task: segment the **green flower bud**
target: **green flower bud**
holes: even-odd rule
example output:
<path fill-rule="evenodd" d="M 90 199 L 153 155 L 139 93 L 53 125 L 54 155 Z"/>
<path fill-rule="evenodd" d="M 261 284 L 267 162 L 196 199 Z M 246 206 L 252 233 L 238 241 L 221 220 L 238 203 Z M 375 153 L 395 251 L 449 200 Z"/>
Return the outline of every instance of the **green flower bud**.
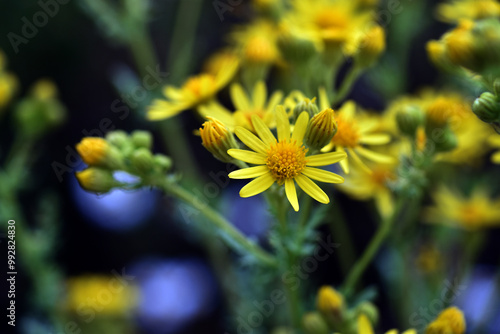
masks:
<path fill-rule="evenodd" d="M 310 312 L 306 314 L 305 314 L 303 318 L 303 325 L 304 329 L 307 334 L 328 334 L 329 332 L 328 325 L 320 314 L 316 312 Z"/>
<path fill-rule="evenodd" d="M 91 167 L 82 171 L 74 173 L 81 187 L 86 190 L 90 192 L 101 193 L 106 193 L 110 191 L 113 187 L 118 187 L 122 184 L 114 179 L 111 171 L 95 167 Z"/>
<path fill-rule="evenodd" d="M 162 154 L 156 154 L 154 157 L 154 162 L 157 167 L 161 170 L 164 171 L 169 171 L 172 166 L 172 159 Z"/>
<path fill-rule="evenodd" d="M 149 150 L 151 150 L 152 146 L 153 138 L 152 140 L 152 135 L 147 131 L 135 130 L 137 131 L 132 132 L 131 137 L 132 142 L 135 147 L 138 148 L 145 148 Z"/>
<path fill-rule="evenodd" d="M 425 118 L 423 113 L 418 107 L 414 106 L 408 106 L 403 109 L 397 112 L 396 116 L 396 120 L 399 130 L 404 134 L 411 137 L 414 137 L 418 127 L 424 124 L 424 120 Z"/>
<path fill-rule="evenodd" d="M 304 111 L 306 111 L 309 115 L 310 120 L 313 117 L 320 112 L 315 102 L 316 98 L 314 98 L 311 100 L 307 98 L 303 100 L 296 104 L 293 110 L 293 114 L 295 119 L 298 119 L 299 115 Z"/>
<path fill-rule="evenodd" d="M 363 302 L 357 306 L 356 311 L 358 316 L 361 314 L 365 314 L 368 318 L 372 324 L 376 324 L 378 322 L 379 316 L 379 312 L 377 308 L 373 303 L 366 301 L 367 302 Z"/>
<path fill-rule="evenodd" d="M 66 115 L 66 110 L 56 99 L 40 100 L 32 97 L 22 100 L 16 107 L 15 115 L 16 119 L 16 122 L 23 133 L 27 136 L 37 138 L 54 128 L 55 128 L 64 122 Z"/>
<path fill-rule="evenodd" d="M 329 143 L 337 131 L 337 123 L 335 119 L 334 112 L 331 108 L 327 108 L 316 115 L 310 120 L 306 134 L 304 138 L 306 145 L 312 149 L 316 150 L 320 150 Z"/>
<path fill-rule="evenodd" d="M 156 164 L 152 154 L 148 149 L 144 148 L 139 148 L 131 155 L 130 160 L 132 166 L 134 170 L 138 172 L 139 175 L 143 175 L 151 173 L 153 171 Z"/>
<path fill-rule="evenodd" d="M 429 138 L 435 143 L 436 152 L 447 152 L 452 150 L 456 148 L 458 144 L 457 138 L 453 131 L 449 127 L 445 127 L 447 128 L 441 129 L 437 128 L 432 131 L 432 133 L 428 134 Z"/>
<path fill-rule="evenodd" d="M 305 64 L 317 53 L 317 49 L 313 40 L 309 36 L 301 34 L 297 31 L 290 30 L 285 27 L 283 27 L 278 37 L 277 44 L 281 52 L 285 59 L 293 63 L 298 64 Z"/>
<path fill-rule="evenodd" d="M 116 130 L 118 131 L 112 131 L 107 133 L 105 137 L 106 141 L 112 145 L 113 145 L 121 149 L 128 141 L 129 140 L 128 136 L 126 132 L 121 130 Z"/>
<path fill-rule="evenodd" d="M 483 121 L 489 123 L 495 122 L 500 120 L 500 102 L 495 95 L 489 92 L 485 92 L 480 95 L 480 97 L 475 100 L 472 106 L 472 111 Z"/>

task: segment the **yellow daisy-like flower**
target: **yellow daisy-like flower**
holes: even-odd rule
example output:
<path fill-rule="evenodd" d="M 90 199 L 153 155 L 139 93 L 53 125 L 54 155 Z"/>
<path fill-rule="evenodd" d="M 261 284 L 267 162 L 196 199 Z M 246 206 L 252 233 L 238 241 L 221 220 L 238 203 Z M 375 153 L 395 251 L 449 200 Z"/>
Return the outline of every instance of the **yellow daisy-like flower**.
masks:
<path fill-rule="evenodd" d="M 483 188 L 475 188 L 471 195 L 467 198 L 460 193 L 454 192 L 445 186 L 441 186 L 432 194 L 435 204 L 424 211 L 424 218 L 427 222 L 447 225 L 462 228 L 466 230 L 475 230 L 489 227 L 500 226 L 500 199 L 492 199 L 488 192 Z"/>
<path fill-rule="evenodd" d="M 263 192 L 274 184 L 285 185 L 285 191 L 288 199 L 295 211 L 299 211 L 299 206 L 295 183 L 306 193 L 317 201 L 325 204 L 329 203 L 329 199 L 325 192 L 310 179 L 331 183 L 341 183 L 345 180 L 340 176 L 328 171 L 313 167 L 329 165 L 340 161 L 346 157 L 346 153 L 338 152 L 307 156 L 307 150 L 303 144 L 303 139 L 307 129 L 309 117 L 305 111 L 297 119 L 292 135 L 288 117 L 283 107 L 277 106 L 276 117 L 278 140 L 263 121 L 257 116 L 252 116 L 252 123 L 258 137 L 243 127 L 237 127 L 235 132 L 239 139 L 253 151 L 234 149 L 229 150 L 228 154 L 234 158 L 257 166 L 243 169 L 230 173 L 229 177 L 235 179 L 241 179 L 256 178 L 240 190 L 240 197 L 250 197 Z"/>
<path fill-rule="evenodd" d="M 203 105 L 198 108 L 199 113 L 205 118 L 209 117 L 213 117 L 219 120 L 232 131 L 239 125 L 255 133 L 255 130 L 251 121 L 253 114 L 262 119 L 267 126 L 271 128 L 275 128 L 275 123 L 273 111 L 283 98 L 283 93 L 280 91 L 276 91 L 268 97 L 266 85 L 262 80 L 255 84 L 252 94 L 247 94 L 241 85 L 237 83 L 231 85 L 230 90 L 231 99 L 237 111 L 233 113 L 216 101 Z"/>
<path fill-rule="evenodd" d="M 439 20 L 450 23 L 455 23 L 462 19 L 469 19 L 474 20 L 492 17 L 500 17 L 500 3 L 495 0 L 455 0 L 438 5 L 437 10 L 437 15 Z"/>
<path fill-rule="evenodd" d="M 368 149 L 363 145 L 383 145 L 389 143 L 391 139 L 389 135 L 378 131 L 379 123 L 376 119 L 367 117 L 363 115 L 356 115 L 356 106 L 354 102 L 348 101 L 341 107 L 336 116 L 336 119 L 338 128 L 330 143 L 324 147 L 322 151 L 329 151 L 334 149 L 338 152 L 348 152 L 349 159 L 340 161 L 340 165 L 345 173 L 349 173 L 349 160 L 351 159 L 367 173 L 371 173 L 370 169 L 362 160 L 360 156 L 376 163 L 393 163 L 395 158 Z"/>
<path fill-rule="evenodd" d="M 234 60 L 228 60 L 225 66 L 221 66 L 221 70 L 216 74 L 203 73 L 190 78 L 179 88 L 172 86 L 167 86 L 163 92 L 167 100 L 156 99 L 148 109 L 147 114 L 147 118 L 152 121 L 163 120 L 174 116 L 183 111 L 194 108 L 204 103 L 208 103 L 234 76 L 238 67 L 238 62 Z"/>
<path fill-rule="evenodd" d="M 277 44 L 278 32 L 278 27 L 273 22 L 265 20 L 258 20 L 250 24 L 236 28 L 230 37 L 232 43 L 236 48 L 245 62 L 253 64 L 272 64 L 280 61 L 281 57 Z"/>

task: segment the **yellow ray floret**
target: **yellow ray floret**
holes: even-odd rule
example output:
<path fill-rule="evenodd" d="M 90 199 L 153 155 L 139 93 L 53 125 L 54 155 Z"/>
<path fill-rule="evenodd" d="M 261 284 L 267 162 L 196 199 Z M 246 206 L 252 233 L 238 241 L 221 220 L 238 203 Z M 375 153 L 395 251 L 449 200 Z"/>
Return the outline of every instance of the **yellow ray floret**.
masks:
<path fill-rule="evenodd" d="M 248 197 L 256 195 L 265 191 L 275 183 L 285 186 L 286 195 L 294 210 L 298 212 L 299 208 L 295 183 L 310 196 L 320 202 L 325 204 L 329 203 L 329 197 L 310 179 L 330 183 L 342 183 L 345 179 L 333 173 L 313 167 L 329 165 L 338 162 L 346 157 L 346 154 L 337 152 L 325 154 L 307 156 L 307 149 L 302 145 L 309 119 L 308 113 L 304 112 L 298 118 L 292 134 L 291 134 L 289 119 L 283 107 L 279 106 L 276 112 L 276 117 L 278 140 L 263 121 L 257 116 L 252 116 L 252 124 L 258 136 L 242 127 L 237 127 L 235 132 L 239 139 L 253 151 L 234 149 L 229 150 L 228 154 L 234 158 L 257 166 L 236 171 L 229 174 L 229 178 L 238 179 L 256 178 L 240 190 L 240 197 Z"/>

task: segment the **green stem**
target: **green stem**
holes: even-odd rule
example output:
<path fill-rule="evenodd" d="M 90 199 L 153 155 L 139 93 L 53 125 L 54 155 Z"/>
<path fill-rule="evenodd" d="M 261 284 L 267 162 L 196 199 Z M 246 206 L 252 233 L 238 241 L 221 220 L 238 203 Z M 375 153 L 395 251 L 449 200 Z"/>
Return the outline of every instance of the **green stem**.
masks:
<path fill-rule="evenodd" d="M 343 80 L 339 89 L 337 93 L 334 97 L 332 105 L 333 104 L 337 104 L 344 99 L 351 90 L 355 82 L 358 78 L 362 72 L 362 68 L 354 64 L 353 66 L 348 72 Z"/>
<path fill-rule="evenodd" d="M 355 262 L 355 253 L 354 244 L 344 215 L 339 204 L 337 203 L 331 206 L 332 210 L 332 214 L 330 215 L 329 224 L 328 223 L 331 233 L 335 240 L 342 240 L 341 248 L 342 252 L 338 252 L 338 256 L 341 270 L 344 275 L 346 276 L 351 264 Z"/>
<path fill-rule="evenodd" d="M 243 235 L 228 221 L 216 211 L 200 200 L 193 194 L 178 185 L 170 183 L 166 178 L 164 181 L 156 185 L 166 192 L 182 200 L 197 210 L 206 218 L 231 239 L 231 240 L 250 253 L 263 263 L 272 266 L 276 266 L 276 262 L 272 255 L 263 250 L 260 246 L 250 241 Z M 228 246 L 234 248 L 234 244 L 229 241 Z"/>
<path fill-rule="evenodd" d="M 310 196 L 306 196 L 303 202 L 304 203 L 299 221 L 299 226 L 302 228 L 306 226 L 311 213 L 312 205 L 312 199 Z"/>
<path fill-rule="evenodd" d="M 378 228 L 370 243 L 359 260 L 354 265 L 346 279 L 343 288 L 344 293 L 347 297 L 352 294 L 363 274 L 377 253 L 381 246 L 388 236 L 396 219 L 398 216 L 404 204 L 404 197 L 400 197 L 392 216 L 384 219 Z"/>

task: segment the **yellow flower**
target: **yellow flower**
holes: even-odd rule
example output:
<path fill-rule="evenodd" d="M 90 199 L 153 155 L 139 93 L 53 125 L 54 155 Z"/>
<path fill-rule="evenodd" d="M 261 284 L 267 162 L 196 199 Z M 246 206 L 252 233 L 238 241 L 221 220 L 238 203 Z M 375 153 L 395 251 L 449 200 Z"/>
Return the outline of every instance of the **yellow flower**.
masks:
<path fill-rule="evenodd" d="M 347 54 L 354 55 L 361 66 L 367 67 L 372 65 L 378 58 L 385 49 L 386 45 L 385 40 L 385 31 L 380 25 L 373 25 L 366 29 L 367 30 L 360 31 L 350 40 L 348 42 L 345 48 Z"/>
<path fill-rule="evenodd" d="M 213 99 L 217 92 L 227 85 L 234 75 L 238 67 L 238 62 L 234 60 L 228 60 L 225 66 L 222 66 L 220 71 L 216 74 L 203 73 L 190 78 L 179 88 L 172 86 L 167 86 L 163 92 L 167 100 L 156 99 L 148 109 L 147 114 L 148 119 L 154 121 L 166 119 L 174 116 L 183 111 L 194 108 Z"/>
<path fill-rule="evenodd" d="M 84 162 L 88 165 L 98 165 L 104 161 L 109 151 L 110 146 L 106 140 L 102 138 L 98 137 L 85 137 L 76 146 L 77 151 L 81 157 Z"/>
<path fill-rule="evenodd" d="M 437 10 L 437 16 L 442 21 L 450 23 L 455 23 L 462 19 L 469 19 L 474 20 L 492 17 L 500 17 L 500 3 L 495 0 L 454 0 L 438 5 Z"/>
<path fill-rule="evenodd" d="M 86 190 L 90 192 L 101 193 L 105 193 L 109 192 L 112 188 L 117 187 L 121 184 L 114 179 L 111 170 L 103 169 L 95 167 L 91 167 L 82 171 L 74 173 L 81 187 Z"/>
<path fill-rule="evenodd" d="M 278 106 L 276 114 L 278 141 L 260 117 L 252 116 L 252 123 L 259 137 L 242 127 L 237 127 L 235 132 L 239 139 L 253 151 L 235 149 L 229 150 L 228 154 L 234 158 L 257 166 L 236 171 L 229 174 L 229 178 L 238 179 L 256 178 L 241 189 L 240 197 L 248 197 L 256 195 L 266 190 L 274 184 L 285 185 L 286 195 L 294 210 L 298 212 L 299 208 L 295 183 L 296 182 L 302 190 L 317 201 L 325 204 L 329 203 L 329 197 L 310 179 L 331 183 L 340 183 L 344 181 L 342 177 L 330 172 L 313 167 L 329 165 L 338 162 L 346 157 L 345 153 L 339 152 L 318 155 L 306 156 L 307 150 L 303 144 L 303 138 L 307 129 L 309 117 L 306 112 L 302 113 L 297 120 L 292 135 L 288 117 L 282 106 Z"/>
<path fill-rule="evenodd" d="M 466 327 L 465 319 L 463 314 L 461 310 L 456 307 L 448 307 L 439 314 L 435 321 L 431 322 L 426 329 L 426 334 L 440 334 L 444 333 L 449 334 L 461 334 L 465 333 Z"/>
<path fill-rule="evenodd" d="M 315 150 L 319 150 L 329 143 L 337 131 L 337 124 L 335 120 L 335 115 L 333 109 L 327 108 L 317 114 L 313 116 L 309 124 L 308 129 L 306 133 L 305 138 L 306 145 Z"/>
<path fill-rule="evenodd" d="M 344 297 L 340 293 L 330 286 L 322 286 L 318 292 L 316 306 L 319 311 L 325 316 L 329 318 L 333 317 L 338 319 L 342 314 L 344 307 Z"/>
<path fill-rule="evenodd" d="M 356 115 L 356 106 L 354 102 L 348 100 L 340 109 L 337 114 L 336 119 L 338 128 L 330 143 L 324 147 L 322 151 L 329 151 L 334 149 L 338 152 L 347 152 L 349 159 L 351 159 L 368 174 L 372 172 L 361 159 L 360 156 L 374 162 L 381 163 L 391 163 L 395 160 L 392 157 L 373 151 L 362 145 L 383 145 L 390 142 L 390 135 L 383 133 L 378 133 L 377 129 L 378 125 L 377 121 L 362 115 Z M 346 174 L 349 173 L 349 160 L 347 159 L 340 162 L 341 167 Z"/>
<path fill-rule="evenodd" d="M 445 45 L 448 57 L 452 63 L 474 71 L 478 69 L 480 65 L 474 48 L 477 38 L 473 36 L 472 29 L 474 26 L 474 22 L 467 20 L 462 20 L 456 28 L 445 34 L 442 38 L 444 45 Z"/>
<path fill-rule="evenodd" d="M 52 99 L 56 97 L 58 91 L 56 86 L 51 80 L 45 79 L 41 79 L 36 82 L 32 88 L 32 95 L 36 98 L 40 100 L 48 100 Z"/>
<path fill-rule="evenodd" d="M 244 61 L 251 64 L 272 64 L 278 62 L 280 59 L 280 54 L 277 46 L 278 30 L 277 26 L 272 22 L 264 20 L 259 20 L 249 24 L 238 28 L 232 33 L 230 37 L 233 44 L 239 52 Z"/>
<path fill-rule="evenodd" d="M 218 159 L 224 162 L 229 162 L 233 160 L 226 152 L 230 149 L 237 148 L 238 146 L 235 140 L 233 135 L 225 126 L 225 125 L 214 118 L 208 117 L 209 121 L 205 122 L 199 130 L 202 141 L 202 145 Z"/>
<path fill-rule="evenodd" d="M 70 311 L 77 312 L 85 305 L 99 310 L 98 314 L 111 315 L 121 315 L 133 309 L 138 304 L 138 291 L 136 287 L 129 285 L 123 285 L 115 277 L 100 275 L 87 275 L 68 279 L 67 284 L 67 295 L 65 303 L 65 307 Z"/>
<path fill-rule="evenodd" d="M 234 49 L 227 48 L 216 52 L 209 57 L 203 64 L 203 73 L 211 74 L 211 75 L 215 76 L 222 71 L 223 71 L 226 66 L 233 63 L 238 63 L 238 56 Z"/>
<path fill-rule="evenodd" d="M 268 98 L 266 85 L 263 81 L 259 81 L 255 85 L 251 96 L 245 92 L 242 86 L 237 83 L 232 84 L 230 88 L 230 96 L 236 111 L 232 113 L 216 101 L 203 105 L 198 108 L 199 113 L 205 118 L 210 117 L 214 117 L 220 121 L 232 131 L 238 126 L 243 127 L 255 133 L 251 120 L 253 115 L 255 115 L 262 119 L 267 126 L 271 128 L 276 128 L 273 111 L 277 105 L 281 102 L 284 94 L 280 91 L 276 91 Z"/>
<path fill-rule="evenodd" d="M 361 334 L 375 334 L 375 333 L 369 319 L 365 314 L 360 314 L 357 319 L 357 323 L 358 333 Z M 417 334 L 417 331 L 414 329 L 409 329 L 405 331 L 400 334 Z M 398 334 L 398 330 L 394 329 L 388 331 L 384 334 Z"/>
<path fill-rule="evenodd" d="M 484 188 L 476 187 L 468 198 L 457 192 L 454 192 L 445 186 L 441 186 L 432 194 L 435 204 L 424 211 L 424 219 L 428 222 L 448 225 L 462 228 L 466 230 L 473 230 L 496 226 L 500 226 L 500 199 L 492 199 Z"/>

